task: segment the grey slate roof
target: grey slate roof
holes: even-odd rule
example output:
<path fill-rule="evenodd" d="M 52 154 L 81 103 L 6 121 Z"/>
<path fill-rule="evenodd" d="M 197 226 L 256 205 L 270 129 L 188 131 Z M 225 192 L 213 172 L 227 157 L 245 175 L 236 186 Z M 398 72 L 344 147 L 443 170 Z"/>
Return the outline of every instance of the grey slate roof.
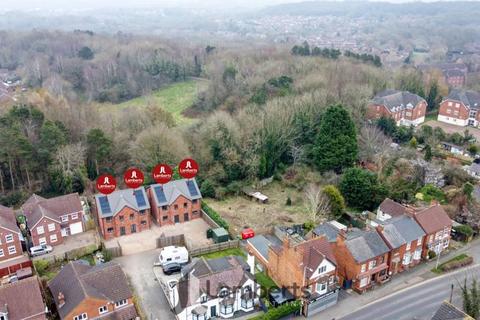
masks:
<path fill-rule="evenodd" d="M 164 185 L 156 184 L 149 186 L 152 190 L 152 197 L 153 201 L 152 205 L 156 205 L 157 207 L 171 204 L 181 195 L 190 200 L 201 199 L 202 197 L 198 186 L 195 179 L 181 179 L 171 181 Z M 157 190 L 163 190 L 166 199 L 159 199 L 157 194 Z M 188 183 L 191 183 L 191 187 L 192 187 L 196 194 L 192 194 L 189 189 Z"/>
<path fill-rule="evenodd" d="M 247 240 L 247 242 L 251 244 L 268 262 L 268 249 L 271 244 L 271 242 L 264 236 L 262 235 L 258 235 L 254 237 Z"/>
<path fill-rule="evenodd" d="M 329 242 L 334 242 L 336 241 L 339 230 L 334 226 L 328 222 L 326 222 L 322 224 L 317 226 L 312 232 L 317 236 L 325 235 L 327 238 Z"/>
<path fill-rule="evenodd" d="M 397 90 L 387 89 L 377 94 L 373 99 L 373 103 L 383 105 L 387 108 L 392 112 L 408 109 L 412 109 L 419 103 L 425 100 L 421 97 L 415 94 L 411 93 L 407 91 L 401 91 Z"/>
<path fill-rule="evenodd" d="M 132 297 L 132 293 L 128 285 L 127 279 L 122 269 L 117 263 L 111 262 L 100 265 L 94 267 L 77 262 L 70 262 L 62 268 L 58 274 L 47 284 L 54 298 L 60 317 L 63 318 L 67 315 L 86 298 L 89 297 L 115 302 Z M 65 298 L 65 304 L 59 308 L 58 295 L 61 291 Z"/>
<path fill-rule="evenodd" d="M 362 263 L 373 258 L 384 254 L 390 251 L 390 250 L 384 241 L 377 232 L 376 230 L 371 230 L 367 231 L 361 230 L 358 230 L 347 233 L 347 238 L 345 242 L 346 246 L 354 258 L 358 263 Z"/>
<path fill-rule="evenodd" d="M 136 189 L 130 189 L 118 190 L 108 195 L 100 194 L 95 195 L 96 208 L 101 218 L 108 217 L 113 217 L 119 212 L 126 206 L 127 206 L 137 211 L 148 209 L 150 208 L 150 206 L 144 187 L 140 187 Z M 108 201 L 109 206 L 110 210 L 104 210 L 100 203 L 100 198 L 105 197 Z M 143 196 L 145 204 L 139 204 L 134 194 L 135 191 L 139 191 Z"/>
<path fill-rule="evenodd" d="M 446 99 L 447 100 L 453 100 L 461 102 L 466 106 L 472 109 L 480 109 L 480 93 L 473 91 L 458 89 L 453 89 L 449 94 Z"/>
<path fill-rule="evenodd" d="M 424 236 L 425 233 L 419 224 L 412 218 L 406 215 L 402 216 L 395 217 L 381 224 L 385 230 L 381 231 L 384 237 L 393 249 L 398 248 L 403 245 Z"/>
<path fill-rule="evenodd" d="M 459 309 L 450 303 L 446 301 L 444 301 L 431 319 L 432 320 L 473 320 L 475 319 L 469 316 Z"/>
<path fill-rule="evenodd" d="M 472 163 L 468 168 L 468 170 L 473 172 L 477 174 L 480 173 L 480 164 L 476 163 Z"/>

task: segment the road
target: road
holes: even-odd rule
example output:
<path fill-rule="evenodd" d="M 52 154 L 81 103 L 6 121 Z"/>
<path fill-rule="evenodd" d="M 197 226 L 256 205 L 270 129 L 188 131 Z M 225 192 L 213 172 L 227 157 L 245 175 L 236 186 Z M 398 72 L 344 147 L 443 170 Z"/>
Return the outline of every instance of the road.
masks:
<path fill-rule="evenodd" d="M 376 319 L 417 320 L 430 319 L 443 301 L 450 299 L 451 284 L 455 284 L 452 303 L 458 307 L 462 306 L 462 300 L 460 292 L 459 283 L 463 283 L 466 276 L 470 281 L 473 277 L 480 278 L 480 265 L 475 265 L 470 267 L 429 280 L 387 296 L 372 303 L 368 304 L 364 307 L 340 319 L 343 320 L 367 320 Z"/>

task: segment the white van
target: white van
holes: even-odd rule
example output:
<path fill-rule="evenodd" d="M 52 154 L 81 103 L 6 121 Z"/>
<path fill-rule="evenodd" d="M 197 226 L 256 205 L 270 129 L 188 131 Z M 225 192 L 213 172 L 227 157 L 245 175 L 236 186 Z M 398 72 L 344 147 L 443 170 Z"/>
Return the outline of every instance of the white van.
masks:
<path fill-rule="evenodd" d="M 160 265 L 167 263 L 175 262 L 182 265 L 188 263 L 189 259 L 189 257 L 188 250 L 184 247 L 170 246 L 166 246 L 168 247 L 165 247 L 160 251 L 159 258 Z"/>

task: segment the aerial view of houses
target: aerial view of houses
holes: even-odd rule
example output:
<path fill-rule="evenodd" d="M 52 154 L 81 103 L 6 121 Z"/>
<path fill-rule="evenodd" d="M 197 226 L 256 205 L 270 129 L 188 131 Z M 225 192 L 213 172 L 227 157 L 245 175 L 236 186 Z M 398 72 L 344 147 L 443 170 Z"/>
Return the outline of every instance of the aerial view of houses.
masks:
<path fill-rule="evenodd" d="M 480 319 L 480 55 L 480 1 L 342 2 L 271 0 L 246 1 L 190 0 L 150 1 L 87 1 L 8 1 L 0 7 L 0 320 L 101 320 L 208 320 L 212 319 L 265 320 L 307 319 L 324 320 L 429 320 Z"/>

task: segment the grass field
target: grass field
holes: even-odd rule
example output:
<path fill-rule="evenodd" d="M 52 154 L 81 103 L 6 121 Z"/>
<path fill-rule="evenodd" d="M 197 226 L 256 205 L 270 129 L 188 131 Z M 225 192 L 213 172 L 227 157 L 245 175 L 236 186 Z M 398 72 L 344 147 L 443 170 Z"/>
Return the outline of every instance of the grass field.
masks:
<path fill-rule="evenodd" d="M 238 248 L 231 248 L 233 249 L 228 249 L 221 251 L 214 252 L 202 255 L 201 256 L 207 259 L 212 259 L 224 257 L 229 256 L 237 256 L 246 257 L 246 254 L 242 249 Z"/>
<path fill-rule="evenodd" d="M 100 110 L 110 113 L 124 109 L 128 107 L 144 107 L 150 104 L 152 105 L 156 105 L 171 113 L 173 116 L 177 125 L 188 124 L 194 122 L 196 119 L 187 118 L 183 116 L 182 112 L 191 106 L 195 100 L 199 91 L 203 90 L 206 86 L 206 81 L 190 80 L 189 81 L 176 83 L 155 91 L 150 95 L 140 97 L 117 104 L 105 103 L 99 104 Z"/>

